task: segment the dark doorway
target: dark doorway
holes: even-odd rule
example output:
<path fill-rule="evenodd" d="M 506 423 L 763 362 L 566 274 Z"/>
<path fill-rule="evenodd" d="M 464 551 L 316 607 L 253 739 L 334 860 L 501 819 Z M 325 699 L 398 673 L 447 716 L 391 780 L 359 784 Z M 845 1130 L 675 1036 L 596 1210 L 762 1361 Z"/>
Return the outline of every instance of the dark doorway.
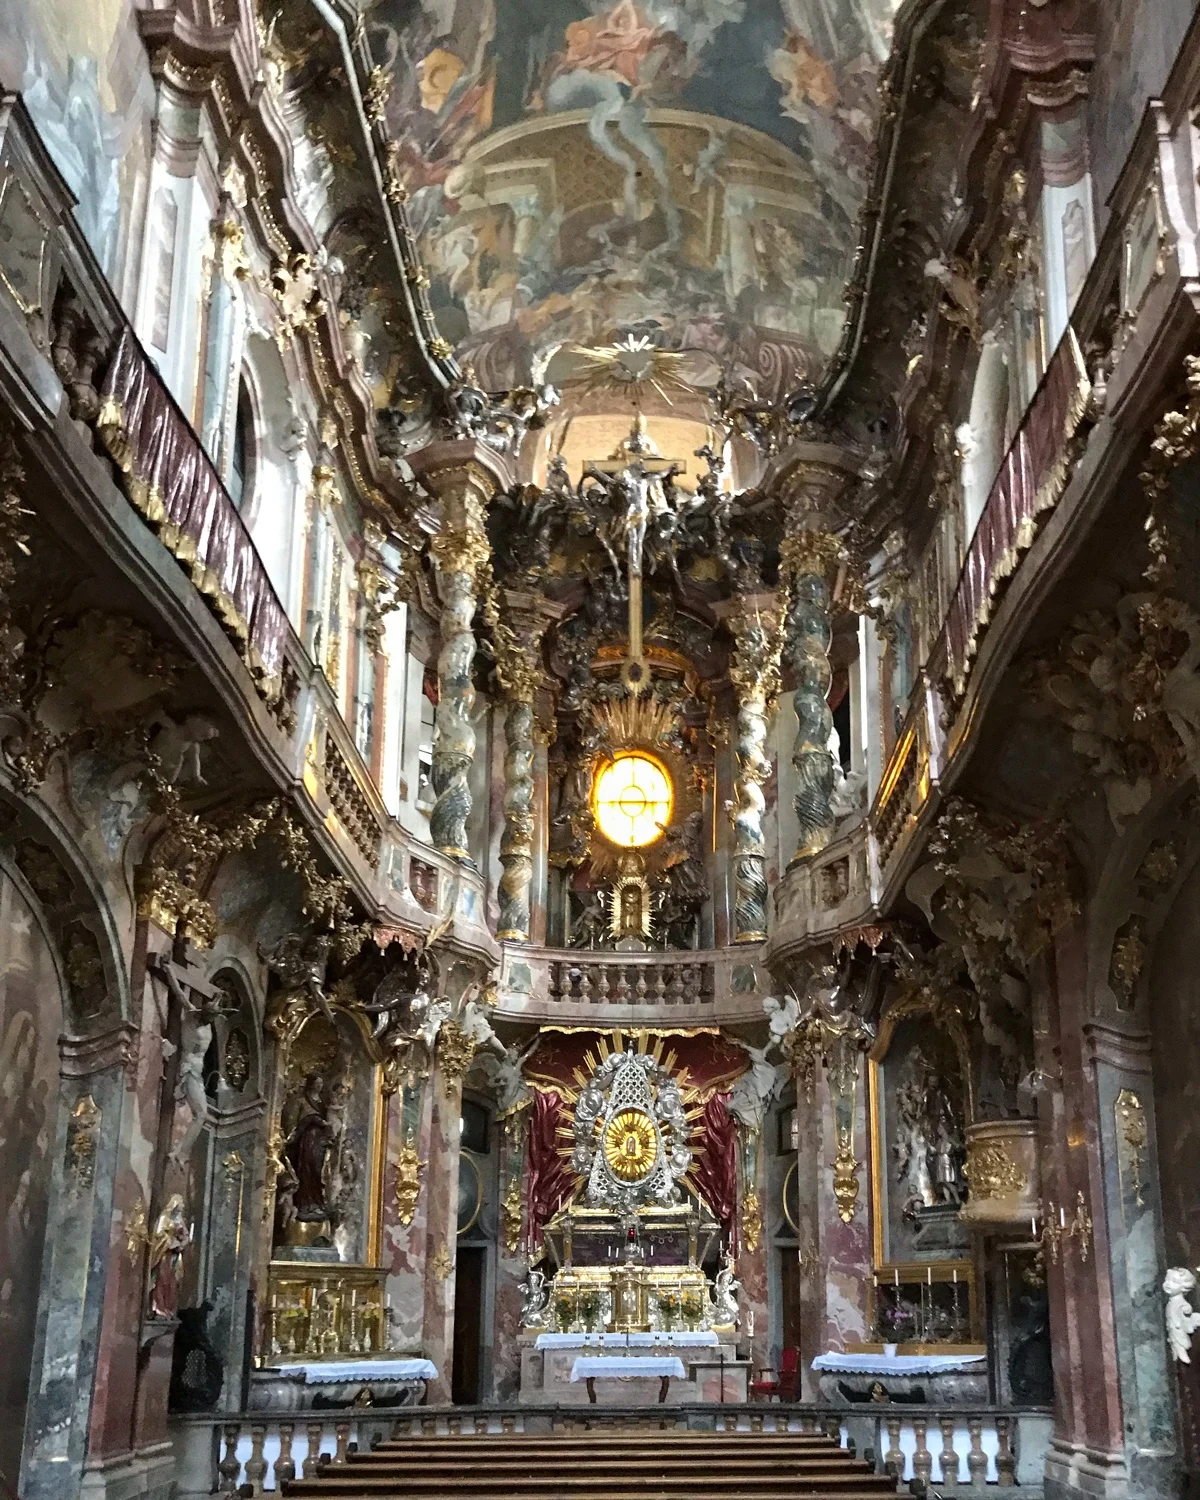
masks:
<path fill-rule="evenodd" d="M 780 1277 L 782 1324 L 781 1331 L 783 1348 L 798 1348 L 800 1344 L 800 1270 L 798 1253 L 795 1247 L 785 1246 L 780 1251 Z"/>
<path fill-rule="evenodd" d="M 482 1338 L 486 1265 L 486 1248 L 459 1245 L 456 1259 L 455 1304 L 452 1379 L 452 1399 L 455 1404 L 475 1405 L 481 1400 Z"/>

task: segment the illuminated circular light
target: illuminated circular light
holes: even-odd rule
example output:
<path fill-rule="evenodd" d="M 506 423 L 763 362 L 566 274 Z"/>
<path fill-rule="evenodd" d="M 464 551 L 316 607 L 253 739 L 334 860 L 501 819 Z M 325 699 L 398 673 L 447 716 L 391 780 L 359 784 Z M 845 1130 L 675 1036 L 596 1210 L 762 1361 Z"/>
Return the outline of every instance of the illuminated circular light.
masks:
<path fill-rule="evenodd" d="M 632 751 L 621 753 L 601 768 L 596 777 L 593 795 L 594 813 L 601 832 L 611 841 L 621 847 L 636 848 L 650 844 L 662 835 L 670 819 L 673 797 L 670 777 L 660 762 L 641 752 Z"/>
<path fill-rule="evenodd" d="M 605 1131 L 604 1142 L 605 1158 L 612 1174 L 621 1181 L 634 1182 L 643 1180 L 652 1170 L 657 1154 L 657 1143 L 653 1123 L 644 1111 L 636 1109 L 624 1109 L 611 1119 Z"/>

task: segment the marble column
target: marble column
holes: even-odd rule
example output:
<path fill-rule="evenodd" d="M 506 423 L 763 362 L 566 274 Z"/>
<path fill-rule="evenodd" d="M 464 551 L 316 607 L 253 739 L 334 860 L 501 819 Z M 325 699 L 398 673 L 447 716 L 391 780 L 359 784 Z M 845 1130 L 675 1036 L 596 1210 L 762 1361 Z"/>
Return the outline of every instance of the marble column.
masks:
<path fill-rule="evenodd" d="M 413 1350 L 423 1346 L 425 1305 L 425 1246 L 427 1242 L 428 1187 L 433 1091 L 428 1079 L 414 1078 L 400 1082 L 391 1100 L 388 1118 L 387 1153 L 383 1189 L 383 1263 L 387 1270 L 385 1290 L 391 1309 L 391 1346 L 398 1349 Z"/>
<path fill-rule="evenodd" d="M 761 1132 L 740 1124 L 738 1134 L 741 1153 L 739 1223 L 738 1279 L 741 1283 L 739 1336 L 749 1349 L 753 1375 L 762 1367 L 778 1368 L 771 1359 L 768 1288 L 767 1244 L 765 1201 L 765 1157 Z"/>
<path fill-rule="evenodd" d="M 768 726 L 779 684 L 779 662 L 782 639 L 782 611 L 774 595 L 767 592 L 732 600 L 718 610 L 734 638 L 735 647 L 729 673 L 738 694 L 734 812 L 734 942 L 760 942 L 767 936 L 767 853 L 763 821 L 766 803 L 762 788 L 772 771 L 767 749 Z"/>
<path fill-rule="evenodd" d="M 518 1339 L 521 1329 L 522 1285 L 527 1269 L 525 1250 L 526 1235 L 524 1175 L 527 1104 L 518 1106 L 500 1118 L 500 1205 L 496 1260 L 493 1330 L 493 1398 L 500 1401 L 516 1401 L 519 1392 L 521 1359 Z"/>
<path fill-rule="evenodd" d="M 799 833 L 794 862 L 820 852 L 829 843 L 835 827 L 830 805 L 834 784 L 834 759 L 828 745 L 834 724 L 827 700 L 833 676 L 829 656 L 832 637 L 832 601 L 831 576 L 842 548 L 838 539 L 827 531 L 806 528 L 786 537 L 781 546 L 781 570 L 789 586 L 786 655 L 795 678 L 793 701 L 798 728 L 791 758 L 794 771 L 794 806 Z"/>
<path fill-rule="evenodd" d="M 1060 931 L 1031 976 L 1038 1067 L 1062 1083 L 1038 1096 L 1043 1212 L 1047 1227 L 1061 1215 L 1078 1232 L 1047 1240 L 1047 1274 L 1055 1396 L 1055 1430 L 1046 1462 L 1044 1493 L 1053 1500 L 1085 1493 L 1096 1497 L 1129 1493 L 1129 1471 L 1115 1324 L 1109 1240 L 1106 1219 L 1096 1074 L 1087 1050 L 1089 1033 L 1087 929 L 1079 917 Z"/>
<path fill-rule="evenodd" d="M 491 556 L 485 526 L 487 502 L 509 478 L 494 453 L 478 444 L 466 441 L 432 445 L 411 458 L 414 473 L 439 501 L 440 529 L 430 542 L 441 602 L 438 672 L 439 698 L 435 716 L 432 779 L 436 800 L 430 815 L 430 839 L 441 852 L 463 861 L 469 860 L 466 825 L 473 804 L 467 775 L 475 756 L 476 736 L 472 721 L 475 699 L 473 676 L 476 647 L 473 622 L 478 600 L 481 572 Z"/>
<path fill-rule="evenodd" d="M 820 1397 L 819 1385 L 811 1370 L 811 1360 L 820 1353 L 843 1351 L 849 1343 L 867 1338 L 869 1325 L 869 1288 L 873 1260 L 865 1185 L 870 1145 L 867 1120 L 864 1051 L 873 1036 L 853 1011 L 832 1012 L 817 1002 L 783 1043 L 796 1075 L 798 1135 L 798 1236 L 801 1261 L 801 1308 L 802 1390 L 806 1400 Z"/>
<path fill-rule="evenodd" d="M 429 1383 L 427 1400 L 432 1404 L 449 1403 L 452 1398 L 455 1293 L 461 1129 L 462 1079 L 474 1054 L 474 1042 L 454 1020 L 444 1022 L 438 1034 L 435 1065 L 429 1083 L 431 1102 L 428 1156 L 426 1166 L 426 1212 L 424 1264 L 423 1345 L 425 1354 L 437 1367 L 437 1378 Z"/>
<path fill-rule="evenodd" d="M 534 813 L 534 699 L 543 679 L 541 648 L 546 626 L 563 615 L 563 607 L 526 592 L 505 588 L 492 625 L 497 674 L 505 699 L 504 827 L 499 851 L 503 872 L 499 884 L 500 915 L 497 938 L 502 941 L 528 942 L 531 934 L 531 888 L 533 872 L 535 820 Z"/>

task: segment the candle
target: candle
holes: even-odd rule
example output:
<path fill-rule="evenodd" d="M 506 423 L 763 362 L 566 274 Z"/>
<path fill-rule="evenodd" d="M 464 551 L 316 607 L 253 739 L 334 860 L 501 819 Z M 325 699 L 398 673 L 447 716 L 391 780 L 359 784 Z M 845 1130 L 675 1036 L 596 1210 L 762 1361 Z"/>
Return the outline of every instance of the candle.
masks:
<path fill-rule="evenodd" d="M 747 1329 L 749 1338 L 753 1340 L 754 1334 L 754 1312 L 752 1308 L 748 1313 L 747 1318 Z"/>
<path fill-rule="evenodd" d="M 931 1267 L 927 1265 L 927 1285 L 931 1286 L 932 1282 L 931 1271 Z"/>
<path fill-rule="evenodd" d="M 1065 1208 L 1060 1205 L 1060 1227 L 1065 1228 Z"/>
<path fill-rule="evenodd" d="M 957 1286 L 957 1268 L 953 1268 L 953 1283 Z"/>
<path fill-rule="evenodd" d="M 899 1285 L 899 1281 L 898 1268 L 894 1268 L 894 1286 L 898 1291 Z"/>
<path fill-rule="evenodd" d="M 1031 1218 L 1031 1236 L 1036 1237 L 1036 1216 Z"/>

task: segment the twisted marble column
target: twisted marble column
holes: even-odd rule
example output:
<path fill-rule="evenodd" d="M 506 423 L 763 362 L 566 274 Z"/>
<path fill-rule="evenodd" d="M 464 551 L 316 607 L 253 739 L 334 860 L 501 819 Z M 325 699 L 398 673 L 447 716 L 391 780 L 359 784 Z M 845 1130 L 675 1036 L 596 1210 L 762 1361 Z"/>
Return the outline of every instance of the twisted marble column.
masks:
<path fill-rule="evenodd" d="M 497 939 L 523 942 L 529 939 L 534 824 L 533 803 L 534 718 L 532 700 L 511 698 L 505 720 L 506 752 L 505 760 L 504 825 L 500 846 L 500 858 L 503 869 L 498 888 L 500 913 Z"/>
<path fill-rule="evenodd" d="M 500 911 L 497 937 L 503 941 L 529 941 L 535 824 L 534 811 L 534 698 L 542 681 L 541 642 L 551 620 L 561 618 L 563 607 L 528 592 L 505 590 L 502 597 L 503 618 L 493 601 L 489 609 L 497 676 L 506 698 L 504 824 L 499 851 L 503 870 L 498 889 Z"/>
<path fill-rule="evenodd" d="M 768 885 L 766 877 L 766 848 L 763 825 L 766 803 L 761 787 L 771 774 L 771 762 L 766 750 L 769 722 L 779 685 L 779 662 L 782 640 L 781 611 L 772 594 L 751 596 L 738 601 L 726 620 L 736 643 L 730 677 L 738 691 L 736 755 L 737 765 L 733 810 L 735 895 L 734 902 L 734 942 L 760 942 L 766 937 Z"/>
<path fill-rule="evenodd" d="M 833 676 L 829 655 L 832 640 L 832 606 L 830 576 L 842 549 L 839 540 L 828 532 L 804 530 L 785 539 L 780 553 L 784 572 L 790 582 L 787 645 L 789 660 L 795 675 L 794 704 L 798 727 L 791 758 L 796 775 L 794 806 L 799 826 L 798 846 L 793 860 L 803 859 L 824 850 L 833 835 L 834 820 L 830 805 L 835 780 L 834 761 L 829 745 L 833 722 L 827 699 Z"/>
<path fill-rule="evenodd" d="M 473 629 L 479 571 L 489 557 L 480 480 L 470 469 L 455 476 L 443 491 L 442 529 L 431 540 L 442 606 L 440 621 L 441 647 L 438 660 L 438 702 L 435 718 L 431 780 L 437 798 L 430 815 L 430 836 L 435 847 L 454 858 L 467 859 L 466 822 L 473 805 L 467 775 L 474 758 L 476 737 L 471 721 L 476 696 L 472 679 L 476 646 Z"/>

